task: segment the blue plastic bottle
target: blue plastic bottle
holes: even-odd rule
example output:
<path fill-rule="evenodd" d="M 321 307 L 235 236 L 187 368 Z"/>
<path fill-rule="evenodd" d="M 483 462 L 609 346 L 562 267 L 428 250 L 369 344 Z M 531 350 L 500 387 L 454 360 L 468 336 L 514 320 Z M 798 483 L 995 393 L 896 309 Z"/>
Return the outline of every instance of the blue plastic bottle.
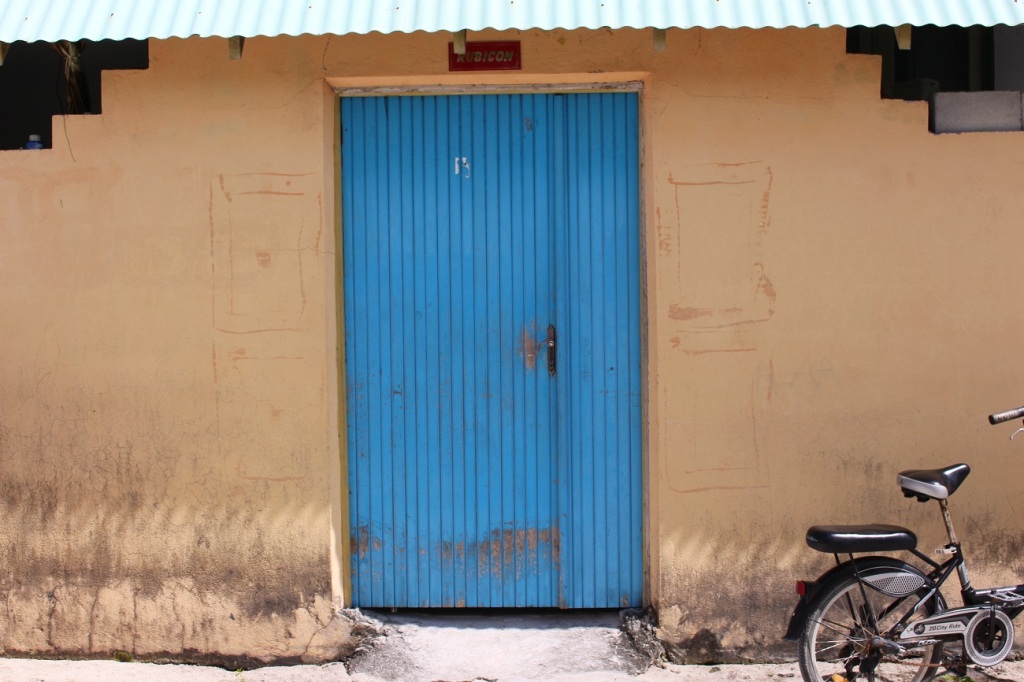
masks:
<path fill-rule="evenodd" d="M 43 149 L 43 145 L 41 141 L 41 136 L 37 134 L 31 134 L 29 136 L 27 144 L 25 145 L 25 149 Z"/>

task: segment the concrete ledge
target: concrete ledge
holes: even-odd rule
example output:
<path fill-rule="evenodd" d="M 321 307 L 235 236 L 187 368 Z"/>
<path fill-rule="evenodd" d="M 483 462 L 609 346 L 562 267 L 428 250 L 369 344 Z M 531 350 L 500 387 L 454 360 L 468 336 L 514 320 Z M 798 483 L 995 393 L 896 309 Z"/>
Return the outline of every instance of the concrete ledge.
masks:
<path fill-rule="evenodd" d="M 943 133 L 1010 131 L 1022 131 L 1022 93 L 1005 91 L 987 91 L 983 92 L 961 92 L 935 93 L 932 113 L 934 133 Z"/>

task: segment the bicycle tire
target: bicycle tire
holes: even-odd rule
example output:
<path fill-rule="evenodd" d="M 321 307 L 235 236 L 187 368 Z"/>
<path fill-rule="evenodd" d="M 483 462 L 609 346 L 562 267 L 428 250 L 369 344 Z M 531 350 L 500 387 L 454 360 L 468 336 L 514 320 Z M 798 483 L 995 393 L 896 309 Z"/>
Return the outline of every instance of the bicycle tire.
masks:
<path fill-rule="evenodd" d="M 939 675 L 942 658 L 942 643 L 937 643 L 921 649 L 919 658 L 900 659 L 892 655 L 883 655 L 877 669 L 866 674 L 859 669 L 869 648 L 871 637 L 880 635 L 916 605 L 925 590 L 902 598 L 889 597 L 860 583 L 853 574 L 837 577 L 832 584 L 823 586 L 805 623 L 799 639 L 799 663 L 804 682 L 860 681 L 873 682 L 925 682 Z M 925 603 L 921 613 L 914 616 L 911 621 L 943 609 L 940 595 Z M 870 624 L 869 611 L 876 615 L 887 612 L 876 628 Z"/>

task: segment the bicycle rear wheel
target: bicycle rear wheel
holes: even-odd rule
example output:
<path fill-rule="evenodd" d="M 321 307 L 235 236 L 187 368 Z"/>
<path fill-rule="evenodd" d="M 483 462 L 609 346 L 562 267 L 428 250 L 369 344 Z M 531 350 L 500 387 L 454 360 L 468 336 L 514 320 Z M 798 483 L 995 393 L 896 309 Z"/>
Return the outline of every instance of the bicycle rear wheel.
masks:
<path fill-rule="evenodd" d="M 938 675 L 942 657 L 942 643 L 931 645 L 905 658 L 884 654 L 872 644 L 872 639 L 885 633 L 915 606 L 920 598 L 919 593 L 901 598 L 890 597 L 860 583 L 852 576 L 847 576 L 826 587 L 816 606 L 809 615 L 800 639 L 799 660 L 804 682 L 926 682 Z M 935 597 L 927 602 L 921 612 L 913 617 L 910 622 L 935 612 L 937 603 Z"/>

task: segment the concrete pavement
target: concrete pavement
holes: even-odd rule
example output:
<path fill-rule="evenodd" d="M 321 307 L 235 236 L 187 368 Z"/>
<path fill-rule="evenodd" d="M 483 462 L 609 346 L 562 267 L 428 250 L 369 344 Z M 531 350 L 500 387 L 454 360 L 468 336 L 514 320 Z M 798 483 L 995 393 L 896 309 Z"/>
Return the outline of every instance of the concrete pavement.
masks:
<path fill-rule="evenodd" d="M 215 667 L 143 663 L 124 663 L 113 661 L 58 661 L 15 659 L 0 659 L 0 682 L 92 682 L 101 681 L 122 682 L 392 682 L 364 673 L 349 674 L 343 664 L 335 663 L 319 666 L 306 665 L 269 667 L 250 671 L 228 671 Z M 796 663 L 778 664 L 701 666 L 678 666 L 669 664 L 651 668 L 636 676 L 614 671 L 566 672 L 544 677 L 523 677 L 515 675 L 498 678 L 464 678 L 446 682 L 536 682 L 540 680 L 557 682 L 799 682 L 800 674 Z M 968 677 L 975 682 L 1024 682 L 1024 662 L 1002 664 L 984 672 L 972 668 Z"/>
<path fill-rule="evenodd" d="M 568 612 L 560 614 L 490 613 L 485 615 L 459 612 L 450 614 L 398 613 L 363 613 L 376 634 L 362 645 L 348 662 L 322 665 L 272 666 L 257 669 L 233 671 L 207 666 L 97 660 L 87 661 L 0 658 L 0 682 L 91 682 L 98 680 L 125 682 L 540 682 L 715 682 L 788 680 L 798 682 L 801 678 L 797 663 L 742 665 L 679 666 L 656 661 L 661 647 L 641 612 Z M 974 682 L 1024 682 L 1024 662 L 1002 664 L 986 671 L 972 669 L 969 678 Z"/>

